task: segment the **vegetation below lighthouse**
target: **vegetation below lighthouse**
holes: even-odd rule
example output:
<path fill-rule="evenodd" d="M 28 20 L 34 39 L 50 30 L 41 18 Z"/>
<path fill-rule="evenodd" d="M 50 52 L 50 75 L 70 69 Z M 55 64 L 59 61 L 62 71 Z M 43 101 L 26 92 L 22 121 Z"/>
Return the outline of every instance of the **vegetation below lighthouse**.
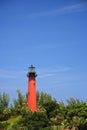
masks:
<path fill-rule="evenodd" d="M 27 106 L 27 95 L 28 94 L 24 95 L 18 90 L 17 89 L 18 97 L 17 99 L 14 99 L 13 104 L 9 105 L 9 95 L 6 93 L 4 93 L 0 94 L 0 130 L 66 130 L 64 129 L 73 130 L 86 130 L 87 128 L 87 102 L 81 101 L 78 99 L 71 98 L 67 100 L 67 105 L 66 105 L 62 102 L 58 102 L 54 99 L 49 94 L 41 92 L 37 92 L 37 101 L 38 111 L 36 112 L 32 112 Z"/>

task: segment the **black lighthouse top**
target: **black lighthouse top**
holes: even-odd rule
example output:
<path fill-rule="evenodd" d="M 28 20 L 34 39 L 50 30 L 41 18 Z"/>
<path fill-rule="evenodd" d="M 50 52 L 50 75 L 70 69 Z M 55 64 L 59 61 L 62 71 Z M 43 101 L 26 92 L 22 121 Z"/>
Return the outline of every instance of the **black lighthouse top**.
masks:
<path fill-rule="evenodd" d="M 28 77 L 36 77 L 37 75 L 35 71 L 35 67 L 32 65 L 31 65 L 28 70 L 27 78 Z"/>

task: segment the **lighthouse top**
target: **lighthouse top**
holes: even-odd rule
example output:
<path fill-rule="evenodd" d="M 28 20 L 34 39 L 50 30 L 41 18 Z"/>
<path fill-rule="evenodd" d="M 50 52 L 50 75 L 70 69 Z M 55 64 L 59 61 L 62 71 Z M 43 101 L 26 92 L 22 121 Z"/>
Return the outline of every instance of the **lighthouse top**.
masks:
<path fill-rule="evenodd" d="M 35 71 L 35 67 L 32 65 L 31 65 L 28 70 L 27 78 L 28 77 L 36 77 L 37 75 Z"/>
<path fill-rule="evenodd" d="M 35 68 L 32 64 L 29 68 L 29 72 L 31 73 L 35 73 Z"/>

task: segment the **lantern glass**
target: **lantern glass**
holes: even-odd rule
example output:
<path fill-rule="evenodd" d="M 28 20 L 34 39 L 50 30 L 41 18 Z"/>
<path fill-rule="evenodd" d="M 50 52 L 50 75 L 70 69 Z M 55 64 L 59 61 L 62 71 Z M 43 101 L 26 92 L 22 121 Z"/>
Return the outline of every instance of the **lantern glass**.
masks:
<path fill-rule="evenodd" d="M 35 73 L 35 67 L 33 67 L 32 64 L 30 68 L 29 66 L 29 73 Z"/>

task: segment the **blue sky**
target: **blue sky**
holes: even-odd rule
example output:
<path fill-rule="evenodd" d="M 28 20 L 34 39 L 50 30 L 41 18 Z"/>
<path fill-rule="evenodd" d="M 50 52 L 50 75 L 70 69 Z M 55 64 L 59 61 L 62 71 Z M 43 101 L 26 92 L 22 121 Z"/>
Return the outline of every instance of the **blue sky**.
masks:
<path fill-rule="evenodd" d="M 6 92 L 10 94 L 11 100 L 17 96 L 16 90 L 19 88 L 24 95 L 27 91 L 27 79 L 26 75 L 29 67 L 32 63 L 36 67 L 36 71 L 38 75 L 37 79 L 37 90 L 45 92 L 50 94 L 59 101 L 64 101 L 69 98 L 72 97 L 87 101 L 87 43 L 87 2 L 84 0 L 27 0 L 0 0 L 0 92 Z"/>

